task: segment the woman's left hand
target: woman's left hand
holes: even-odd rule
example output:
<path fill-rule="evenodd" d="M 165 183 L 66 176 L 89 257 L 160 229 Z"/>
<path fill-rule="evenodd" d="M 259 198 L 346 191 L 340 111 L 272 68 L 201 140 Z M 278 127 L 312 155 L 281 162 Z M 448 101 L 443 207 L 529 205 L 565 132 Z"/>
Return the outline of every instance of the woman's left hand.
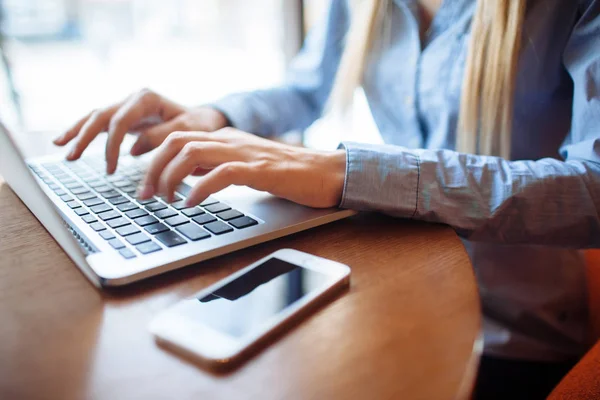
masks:
<path fill-rule="evenodd" d="M 330 152 L 312 150 L 279 143 L 231 128 L 225 128 L 215 132 L 174 132 L 162 143 L 150 165 L 137 195 L 143 200 L 156 195 L 165 196 L 169 202 L 174 199 L 174 192 L 185 177 L 191 174 L 203 174 L 199 181 L 191 190 L 186 200 L 189 206 L 197 205 L 210 195 L 231 185 L 244 185 L 305 205 L 317 208 L 324 208 L 338 206 L 342 195 L 346 166 L 346 153 L 342 150 Z"/>

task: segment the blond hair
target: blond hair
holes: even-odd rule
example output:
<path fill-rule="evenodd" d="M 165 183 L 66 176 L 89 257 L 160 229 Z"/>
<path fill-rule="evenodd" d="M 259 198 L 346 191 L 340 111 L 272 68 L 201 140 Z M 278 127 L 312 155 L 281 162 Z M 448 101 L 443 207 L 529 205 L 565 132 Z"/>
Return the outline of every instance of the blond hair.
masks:
<path fill-rule="evenodd" d="M 522 26 L 525 14 L 526 0 L 478 0 L 472 23 L 470 44 L 463 84 L 456 140 L 456 149 L 461 152 L 475 154 L 494 155 L 510 159 L 513 112 L 514 106 L 513 102 L 521 43 Z M 350 29 L 347 34 L 345 47 L 329 101 L 330 107 L 344 110 L 350 105 L 354 91 L 362 82 L 367 62 L 377 43 L 382 43 L 382 32 L 386 24 L 390 0 L 352 0 Z"/>

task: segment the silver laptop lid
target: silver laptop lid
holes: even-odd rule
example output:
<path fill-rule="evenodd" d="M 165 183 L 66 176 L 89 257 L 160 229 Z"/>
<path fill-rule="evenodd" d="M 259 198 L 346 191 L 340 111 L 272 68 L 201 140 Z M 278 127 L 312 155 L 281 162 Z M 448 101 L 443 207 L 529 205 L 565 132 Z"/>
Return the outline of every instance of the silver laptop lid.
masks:
<path fill-rule="evenodd" d="M 78 243 L 69 231 L 57 210 L 50 200 L 39 186 L 25 162 L 21 152 L 6 126 L 0 120 L 0 174 L 18 196 L 26 205 L 86 276 L 95 286 L 101 286 L 98 277 L 91 269 L 86 259 L 86 255 Z"/>

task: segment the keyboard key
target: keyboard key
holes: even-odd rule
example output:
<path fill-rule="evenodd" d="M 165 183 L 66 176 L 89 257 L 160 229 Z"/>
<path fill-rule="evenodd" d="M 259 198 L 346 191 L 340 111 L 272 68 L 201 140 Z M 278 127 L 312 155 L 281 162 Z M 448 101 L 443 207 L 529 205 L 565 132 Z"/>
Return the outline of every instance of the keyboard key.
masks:
<path fill-rule="evenodd" d="M 112 208 L 108 205 L 104 203 L 97 205 L 90 208 L 92 212 L 97 213 L 95 214 L 101 213 L 112 210 Z"/>
<path fill-rule="evenodd" d="M 71 182 L 73 183 L 64 184 L 65 187 L 70 190 L 77 189 L 82 187 L 80 183 L 78 182 Z"/>
<path fill-rule="evenodd" d="M 255 220 L 247 216 L 242 216 L 244 217 L 237 218 L 229 221 L 229 225 L 230 224 L 236 228 L 241 229 L 258 224 L 259 223 Z"/>
<path fill-rule="evenodd" d="M 106 221 L 121 217 L 121 216 L 117 211 L 113 210 L 104 212 L 98 214 L 98 216 L 101 220 Z"/>
<path fill-rule="evenodd" d="M 97 232 L 101 231 L 106 230 L 106 228 L 103 224 L 99 222 L 94 222 L 96 223 L 91 223 L 90 226 L 93 229 Z"/>
<path fill-rule="evenodd" d="M 78 208 L 74 210 L 75 212 L 78 216 L 82 216 L 88 214 L 89 214 L 87 210 L 83 208 Z"/>
<path fill-rule="evenodd" d="M 55 192 L 54 193 L 59 196 L 62 196 L 66 194 L 67 193 L 63 190 L 61 189 L 57 189 L 53 191 Z"/>
<path fill-rule="evenodd" d="M 114 186 L 118 188 L 120 188 L 128 186 L 132 183 L 131 182 L 127 180 L 121 180 L 114 182 L 113 185 Z"/>
<path fill-rule="evenodd" d="M 55 191 L 60 189 L 60 188 L 57 184 L 51 183 L 53 184 L 49 184 L 48 186 L 50 189 Z"/>
<path fill-rule="evenodd" d="M 117 250 L 125 248 L 125 245 L 118 239 L 115 238 L 110 240 L 108 242 L 111 246 Z"/>
<path fill-rule="evenodd" d="M 165 209 L 168 207 L 164 204 L 159 202 L 154 202 L 156 203 L 153 203 L 146 205 L 146 209 L 152 212 L 154 212 Z"/>
<path fill-rule="evenodd" d="M 140 232 L 140 231 L 136 226 L 132 225 L 128 225 L 117 229 L 116 230 L 117 233 L 122 236 L 126 236 Z"/>
<path fill-rule="evenodd" d="M 94 198 L 93 198 L 83 201 L 84 204 L 89 207 L 95 206 L 100 204 L 104 204 L 103 200 L 96 197 Z"/>
<path fill-rule="evenodd" d="M 133 203 L 129 202 L 127 203 L 119 204 L 117 208 L 122 212 L 124 212 L 132 210 L 137 209 L 137 206 Z"/>
<path fill-rule="evenodd" d="M 177 226 L 188 222 L 189 220 L 185 217 L 180 215 L 176 215 L 178 216 L 171 217 L 164 220 L 168 225 L 173 226 Z"/>
<path fill-rule="evenodd" d="M 94 187 L 98 187 L 105 184 L 105 182 L 101 180 L 101 179 L 97 177 L 92 177 L 94 178 L 86 179 L 85 181 L 89 186 Z M 95 185 L 97 186 L 92 186 Z"/>
<path fill-rule="evenodd" d="M 85 172 L 81 173 L 78 173 L 78 176 L 83 180 L 93 179 L 97 176 L 96 175 L 91 173 Z"/>
<path fill-rule="evenodd" d="M 164 219 L 177 215 L 177 212 L 169 208 L 161 210 L 160 210 L 154 213 L 155 216 L 159 218 Z"/>
<path fill-rule="evenodd" d="M 90 224 L 98 221 L 96 217 L 92 215 L 89 214 L 82 217 L 82 218 L 86 223 Z"/>
<path fill-rule="evenodd" d="M 107 222 L 107 223 L 111 228 L 115 229 L 130 224 L 130 223 L 126 218 L 120 217 L 119 218 L 113 219 Z"/>
<path fill-rule="evenodd" d="M 109 182 L 114 184 L 116 182 L 123 180 L 123 177 L 119 174 L 113 174 L 115 175 L 106 176 L 105 179 Z"/>
<path fill-rule="evenodd" d="M 181 212 L 188 217 L 193 217 L 199 215 L 204 214 L 204 211 L 199 208 L 195 207 L 191 208 L 187 208 L 182 210 Z"/>
<path fill-rule="evenodd" d="M 75 195 L 81 194 L 89 192 L 89 190 L 88 189 L 83 187 L 78 187 L 80 188 L 72 189 L 71 188 L 71 192 Z"/>
<path fill-rule="evenodd" d="M 205 207 L 214 204 L 218 203 L 218 200 L 214 198 L 210 197 L 209 197 L 206 199 L 201 203 L 200 202 L 200 206 Z"/>
<path fill-rule="evenodd" d="M 88 185 L 93 188 L 98 192 L 111 190 L 111 187 L 107 186 L 106 187 L 106 182 L 102 180 L 96 180 L 94 181 L 88 182 Z M 102 189 L 103 190 L 98 190 L 98 189 Z"/>
<path fill-rule="evenodd" d="M 95 188 L 94 189 L 98 192 L 101 193 L 108 192 L 114 189 L 110 186 L 104 184 L 95 187 L 93 185 L 89 185 Z"/>
<path fill-rule="evenodd" d="M 149 233 L 153 235 L 170 230 L 167 226 L 161 223 L 156 223 L 154 224 L 148 225 L 143 228 Z"/>
<path fill-rule="evenodd" d="M 212 213 L 217 213 L 228 210 L 231 208 L 227 205 L 222 203 L 217 203 L 204 207 L 206 210 Z"/>
<path fill-rule="evenodd" d="M 52 174 L 54 177 L 63 183 L 71 183 L 76 182 L 71 175 L 67 174 L 59 173 L 61 174 Z M 41 178 L 45 180 L 47 178 Z"/>
<path fill-rule="evenodd" d="M 170 205 L 177 210 L 181 210 L 187 208 L 185 204 L 185 200 L 182 200 L 175 202 Z"/>
<path fill-rule="evenodd" d="M 111 198 L 121 196 L 119 195 L 121 194 L 114 190 L 113 190 L 106 192 L 100 194 L 104 197 L 104 198 L 109 199 Z"/>
<path fill-rule="evenodd" d="M 81 206 L 78 202 L 74 201 L 69 201 L 65 203 L 72 209 L 75 209 L 81 207 Z"/>
<path fill-rule="evenodd" d="M 131 171 L 133 172 L 128 173 L 129 179 L 135 182 L 136 181 L 141 181 L 141 180 L 144 176 L 144 174 L 136 171 Z"/>
<path fill-rule="evenodd" d="M 138 202 L 142 205 L 147 205 L 152 203 L 156 203 L 158 201 L 154 198 L 149 198 L 151 199 L 142 200 L 138 200 Z"/>
<path fill-rule="evenodd" d="M 125 213 L 126 216 L 132 219 L 133 219 L 146 216 L 149 215 L 145 210 L 137 208 L 138 209 L 134 209 Z"/>
<path fill-rule="evenodd" d="M 109 201 L 111 204 L 116 205 L 122 204 L 130 201 L 126 198 L 122 196 L 117 196 L 119 197 L 110 198 Z"/>
<path fill-rule="evenodd" d="M 82 201 L 91 199 L 96 197 L 93 193 L 89 192 L 88 192 L 81 194 L 77 195 L 77 198 Z"/>
<path fill-rule="evenodd" d="M 130 249 L 127 248 L 119 250 L 119 252 L 124 258 L 128 259 L 135 258 L 136 256 Z"/>
<path fill-rule="evenodd" d="M 162 250 L 160 246 L 153 242 L 147 242 L 136 246 L 136 248 L 140 253 L 145 254 L 146 254 Z"/>
<path fill-rule="evenodd" d="M 136 233 L 138 234 L 131 235 L 126 237 L 126 240 L 131 244 L 135 246 L 142 243 L 150 241 L 149 237 L 143 233 Z"/>
<path fill-rule="evenodd" d="M 64 179 L 59 179 L 59 180 L 62 184 L 66 186 L 66 185 L 75 184 L 80 185 L 79 183 L 74 180 L 70 178 L 66 178 Z"/>
<path fill-rule="evenodd" d="M 70 195 L 66 194 L 60 196 L 61 200 L 65 201 L 63 202 L 68 202 L 73 200 L 73 199 Z"/>
<path fill-rule="evenodd" d="M 180 245 L 187 243 L 187 241 L 175 232 L 173 231 L 166 231 L 155 236 L 156 238 L 168 247 L 172 247 Z"/>
<path fill-rule="evenodd" d="M 218 220 L 212 215 L 208 214 L 204 214 L 193 218 L 192 220 L 197 223 L 201 225 L 212 222 Z"/>
<path fill-rule="evenodd" d="M 99 234 L 103 239 L 107 240 L 114 239 L 115 237 L 115 235 L 111 232 L 107 230 L 99 232 Z"/>
<path fill-rule="evenodd" d="M 197 225 L 192 223 L 186 223 L 186 224 L 178 226 L 176 229 L 185 236 L 191 240 L 195 241 L 207 238 L 211 236 L 208 232 Z"/>
<path fill-rule="evenodd" d="M 132 196 L 136 193 L 137 189 L 137 187 L 132 185 L 133 186 L 128 186 L 121 188 L 121 190 L 131 196 Z"/>
<path fill-rule="evenodd" d="M 151 216 L 145 216 L 143 217 L 137 218 L 134 220 L 138 225 L 143 226 L 149 225 L 152 224 L 156 223 L 159 221 L 157 219 Z"/>
<path fill-rule="evenodd" d="M 190 191 L 191 191 L 191 187 L 188 185 L 184 183 L 181 183 L 176 189 L 177 192 L 182 194 L 183 196 L 187 197 Z"/>
<path fill-rule="evenodd" d="M 217 216 L 218 217 L 226 221 L 228 221 L 245 215 L 240 212 L 236 210 L 232 209 L 227 211 L 226 211 L 216 214 Z"/>
<path fill-rule="evenodd" d="M 218 235 L 233 231 L 232 227 L 220 221 L 217 221 L 203 225 L 205 229 L 206 229 L 215 234 Z"/>

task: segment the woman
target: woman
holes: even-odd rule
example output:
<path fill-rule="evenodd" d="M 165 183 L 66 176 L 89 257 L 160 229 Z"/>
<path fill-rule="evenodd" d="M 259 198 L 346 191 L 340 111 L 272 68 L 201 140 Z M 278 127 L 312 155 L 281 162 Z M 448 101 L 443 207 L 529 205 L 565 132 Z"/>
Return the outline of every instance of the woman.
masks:
<path fill-rule="evenodd" d="M 77 139 L 68 159 L 76 160 L 98 132 L 108 130 L 107 173 L 115 172 L 119 146 L 127 131 L 141 132 L 131 151 L 135 156 L 160 146 L 138 193 L 143 199 L 157 193 L 169 196 L 185 176 L 199 169 L 206 173 L 192 191 L 187 203 L 195 205 L 210 194 L 232 184 L 247 185 L 310 206 L 375 210 L 402 217 L 450 224 L 464 240 L 477 274 L 484 311 L 485 349 L 476 390 L 477 397 L 541 398 L 548 393 L 584 349 L 587 316 L 584 273 L 576 248 L 600 247 L 600 0 L 358 0 L 333 0 L 325 23 L 311 33 L 284 86 L 256 92 L 233 95 L 207 106 L 190 110 L 146 90 L 106 109 L 93 112 L 55 141 L 60 146 Z M 363 85 L 374 117 L 386 145 L 344 143 L 334 153 L 302 149 L 264 139 L 294 129 L 304 129 L 326 110 L 343 112 L 356 86 Z M 148 125 L 148 118 L 159 116 L 162 123 Z"/>

